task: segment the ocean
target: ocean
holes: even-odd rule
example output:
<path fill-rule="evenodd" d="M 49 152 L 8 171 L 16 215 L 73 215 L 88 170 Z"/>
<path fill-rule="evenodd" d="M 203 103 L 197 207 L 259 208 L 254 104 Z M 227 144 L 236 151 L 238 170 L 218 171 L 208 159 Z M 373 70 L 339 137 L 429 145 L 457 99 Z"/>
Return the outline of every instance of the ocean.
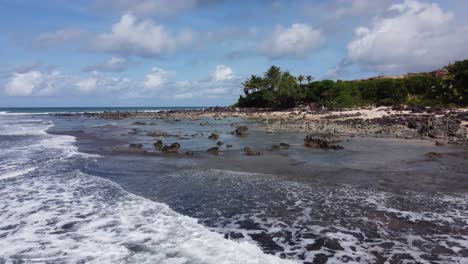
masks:
<path fill-rule="evenodd" d="M 56 115 L 52 113 L 73 113 L 99 111 L 160 111 L 168 108 L 0 108 L 0 263 L 326 263 L 437 263 L 465 263 L 468 252 L 468 186 L 467 159 L 462 148 L 455 146 L 436 147 L 443 155 L 439 160 L 428 160 L 425 154 L 434 151 L 435 146 L 424 141 L 368 138 L 344 138 L 344 151 L 305 150 L 302 146 L 303 135 L 298 133 L 266 133 L 253 122 L 234 118 L 219 120 L 137 120 L 145 125 L 129 120 L 103 120 L 74 115 Z M 178 142 L 183 146 L 180 155 L 162 155 L 151 146 L 158 138 L 168 144 Z M 219 133 L 223 142 L 220 155 L 215 158 L 204 151 L 216 143 L 206 137 L 213 132 Z M 230 134 L 232 122 L 249 125 L 249 137 L 240 138 Z M 245 157 L 241 151 L 246 145 L 262 152 L 260 157 Z M 288 142 L 292 147 L 277 152 L 269 151 L 271 143 Z M 135 151 L 127 148 L 130 143 L 141 143 L 145 151 Z M 189 150 L 194 152 L 194 157 L 181 154 Z"/>

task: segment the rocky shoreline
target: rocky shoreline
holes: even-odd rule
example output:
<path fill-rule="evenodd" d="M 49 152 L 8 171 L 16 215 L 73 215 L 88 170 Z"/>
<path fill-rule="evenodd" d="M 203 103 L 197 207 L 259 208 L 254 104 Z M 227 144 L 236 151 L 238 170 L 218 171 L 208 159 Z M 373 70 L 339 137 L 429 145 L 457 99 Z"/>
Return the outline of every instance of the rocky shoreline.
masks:
<path fill-rule="evenodd" d="M 329 133 L 342 136 L 366 136 L 432 140 L 439 144 L 468 144 L 468 109 L 454 109 L 418 108 L 390 107 L 366 108 L 338 111 L 329 111 L 321 109 L 314 109 L 305 107 L 281 111 L 276 111 L 265 109 L 216 108 L 197 110 L 177 110 L 154 112 L 118 112 L 84 113 L 80 115 L 91 118 L 100 118 L 113 120 L 118 119 L 155 119 L 168 120 L 176 122 L 184 119 L 193 120 L 235 118 L 254 120 L 269 132 L 273 133 L 278 130 L 305 133 Z M 206 121 L 199 124 L 206 125 Z"/>

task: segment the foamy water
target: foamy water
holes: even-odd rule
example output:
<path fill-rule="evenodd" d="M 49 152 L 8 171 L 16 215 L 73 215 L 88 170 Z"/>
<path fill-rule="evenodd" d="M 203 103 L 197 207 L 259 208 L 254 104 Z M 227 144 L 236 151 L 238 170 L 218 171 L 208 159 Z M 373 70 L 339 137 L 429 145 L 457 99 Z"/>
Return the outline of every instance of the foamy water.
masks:
<path fill-rule="evenodd" d="M 0 262 L 55 263 L 237 263 L 295 263 L 265 254 L 254 244 L 247 242 L 237 242 L 224 239 L 222 235 L 208 230 L 192 218 L 178 214 L 164 204 L 151 201 L 124 191 L 117 185 L 112 182 L 79 172 L 79 164 L 97 156 L 80 153 L 73 144 L 75 139 L 69 136 L 58 136 L 44 133 L 52 124 L 41 120 L 16 120 L 21 118 L 3 114 L 0 118 L 1 127 L 0 140 Z"/>

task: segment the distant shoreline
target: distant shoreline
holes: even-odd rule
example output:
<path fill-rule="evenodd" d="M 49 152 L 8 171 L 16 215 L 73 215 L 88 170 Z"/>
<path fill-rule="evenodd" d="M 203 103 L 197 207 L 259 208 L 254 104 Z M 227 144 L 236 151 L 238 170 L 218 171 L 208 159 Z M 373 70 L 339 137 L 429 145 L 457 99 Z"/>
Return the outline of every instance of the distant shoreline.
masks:
<path fill-rule="evenodd" d="M 336 111 L 330 111 L 323 109 L 313 109 L 309 107 L 305 107 L 283 110 L 218 107 L 212 107 L 201 110 L 169 110 L 157 112 L 118 112 L 84 113 L 80 115 L 92 118 L 115 119 L 159 119 L 176 121 L 186 119 L 195 120 L 210 119 L 239 118 L 253 120 L 263 127 L 267 132 L 286 131 L 305 133 L 331 133 L 345 136 L 362 136 L 383 137 L 432 140 L 438 143 L 468 144 L 468 109 L 464 108 L 453 109 L 388 107 L 370 107 Z"/>

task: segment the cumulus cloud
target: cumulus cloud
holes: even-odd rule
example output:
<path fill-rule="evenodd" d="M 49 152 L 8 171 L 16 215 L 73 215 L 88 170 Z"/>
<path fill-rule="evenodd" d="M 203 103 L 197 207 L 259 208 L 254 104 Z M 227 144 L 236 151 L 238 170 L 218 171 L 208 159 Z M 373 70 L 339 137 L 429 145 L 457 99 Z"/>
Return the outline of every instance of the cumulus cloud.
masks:
<path fill-rule="evenodd" d="M 173 52 L 181 48 L 186 47 L 194 41 L 194 33 L 189 30 L 183 30 L 176 34 L 169 32 L 164 26 L 155 24 L 149 19 L 140 20 L 131 14 L 126 14 L 121 17 L 120 21 L 113 25 L 110 33 L 99 34 L 92 43 L 92 48 L 98 51 L 110 52 L 127 55 L 134 55 L 146 57 L 156 57 Z"/>
<path fill-rule="evenodd" d="M 88 32 L 78 28 L 71 27 L 69 28 L 65 28 L 50 32 L 45 32 L 36 37 L 33 44 L 37 47 L 51 47 L 65 42 L 78 41 L 82 40 L 88 37 Z"/>
<path fill-rule="evenodd" d="M 167 84 L 171 79 L 175 77 L 176 73 L 171 71 L 166 71 L 162 69 L 157 67 L 153 67 L 151 71 L 147 74 L 143 83 L 145 87 L 149 90 L 157 91 L 158 90 L 165 84 Z"/>
<path fill-rule="evenodd" d="M 29 71 L 31 72 L 20 73 L 16 73 L 10 78 L 5 87 L 5 91 L 7 95 L 16 96 L 28 96 L 32 94 L 35 86 L 42 82 L 43 76 L 39 71 Z"/>
<path fill-rule="evenodd" d="M 277 26 L 275 30 L 264 40 L 261 43 L 259 49 L 260 53 L 271 58 L 294 57 L 299 58 L 303 58 L 324 44 L 325 40 L 325 37 L 320 30 L 306 24 L 294 24 L 289 27 Z"/>
<path fill-rule="evenodd" d="M 58 71 L 49 71 L 40 68 L 31 70 L 23 73 L 13 72 L 4 84 L 3 94 L 9 96 L 103 96 L 111 98 L 129 99 L 130 98 L 145 98 L 174 99 L 179 100 L 195 98 L 225 98 L 230 96 L 237 97 L 240 93 L 239 87 L 241 82 L 240 78 L 236 76 L 230 67 L 223 65 L 218 65 L 214 70 L 203 79 L 199 80 L 176 80 L 176 72 L 154 67 L 147 73 L 140 78 L 133 80 L 128 78 L 118 77 L 110 77 L 106 74 L 98 73 L 79 75 L 69 74 L 65 74 Z"/>
<path fill-rule="evenodd" d="M 442 10 L 438 4 L 432 3 L 425 3 L 414 0 L 407 0 L 402 3 L 392 5 L 383 16 L 376 18 L 372 25 L 368 27 L 360 27 L 356 29 L 354 37 L 347 47 L 348 61 L 357 65 L 364 69 L 389 74 L 432 70 L 459 59 L 468 58 L 468 30 L 466 26 L 457 25 L 453 13 Z"/>
<path fill-rule="evenodd" d="M 97 79 L 93 78 L 91 78 L 87 79 L 79 80 L 76 84 L 77 87 L 79 91 L 86 93 L 88 93 L 94 91 L 97 87 Z"/>
<path fill-rule="evenodd" d="M 86 72 L 94 72 L 92 71 L 101 72 L 120 72 L 124 71 L 128 68 L 129 64 L 129 62 L 126 58 L 120 57 L 113 57 L 109 59 L 109 60 L 92 65 L 85 67 L 84 70 Z"/>
<path fill-rule="evenodd" d="M 216 82 L 228 80 L 233 78 L 233 72 L 231 68 L 227 66 L 223 65 L 218 65 L 215 70 L 212 74 L 212 80 Z"/>

